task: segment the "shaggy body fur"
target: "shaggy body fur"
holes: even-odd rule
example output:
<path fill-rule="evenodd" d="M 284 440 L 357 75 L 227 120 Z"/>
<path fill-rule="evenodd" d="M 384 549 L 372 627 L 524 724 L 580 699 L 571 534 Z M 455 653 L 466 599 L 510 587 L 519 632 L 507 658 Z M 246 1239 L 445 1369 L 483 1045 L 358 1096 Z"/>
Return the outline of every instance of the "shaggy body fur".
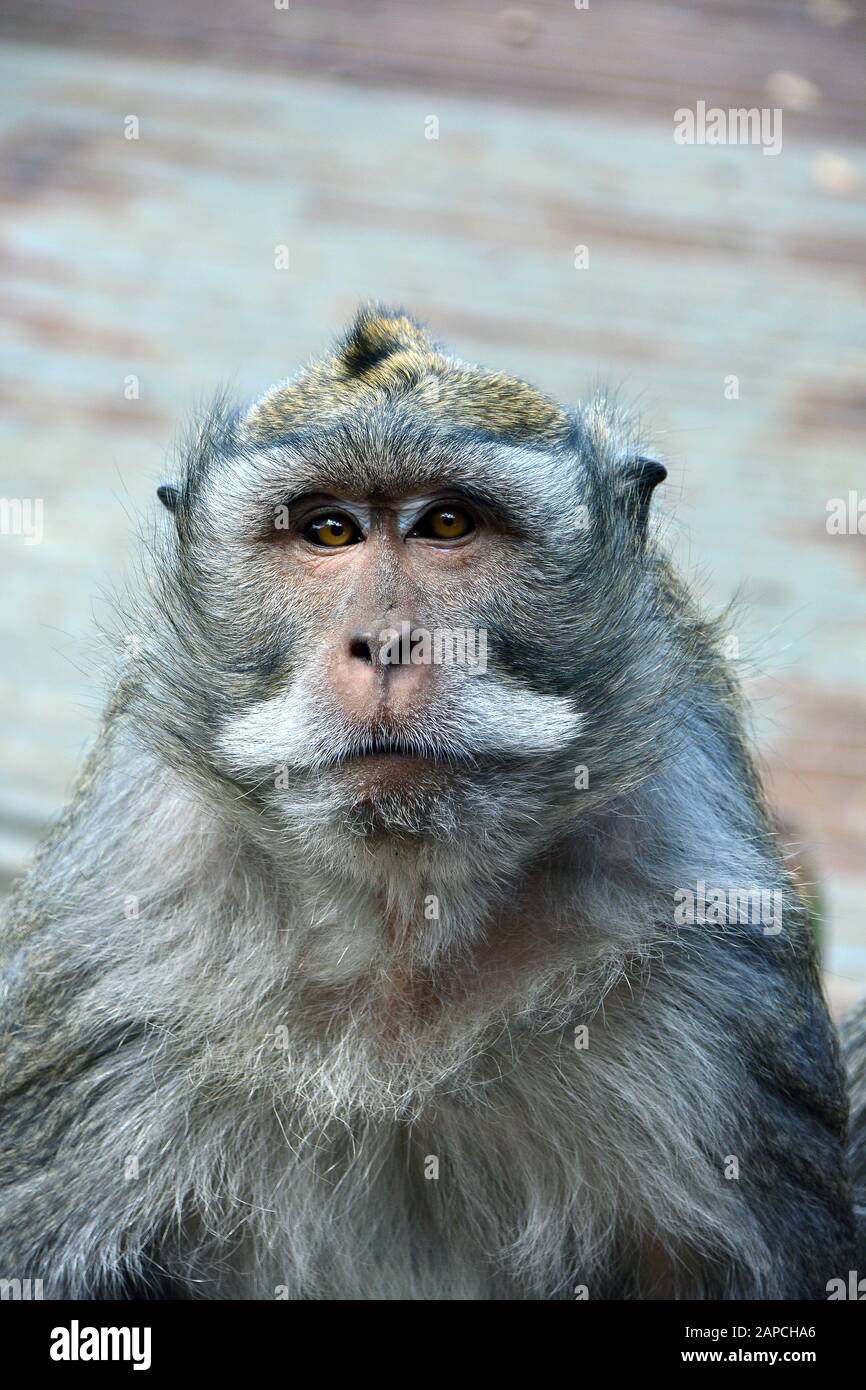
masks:
<path fill-rule="evenodd" d="M 851 1105 L 849 1154 L 852 1184 L 854 1188 L 858 1238 L 856 1266 L 860 1279 L 866 1278 L 866 1004 L 861 1004 L 845 1020 L 842 1032 L 842 1042 L 850 1087 Z M 861 1286 L 866 1294 L 866 1285 Z"/>
<path fill-rule="evenodd" d="M 245 415 L 217 406 L 186 446 L 173 519 L 154 541 L 151 579 L 122 615 L 121 630 L 141 634 L 141 652 L 126 664 L 74 801 L 13 900 L 4 929 L 0 1276 L 43 1278 L 50 1296 L 111 1297 L 518 1299 L 633 1297 L 816 1297 L 851 1264 L 852 1218 L 844 1155 L 846 1104 L 835 1040 L 824 1008 L 806 918 L 771 834 L 743 740 L 736 685 L 717 653 L 718 634 L 696 611 L 647 530 L 648 474 L 638 445 L 606 402 L 566 412 L 524 384 L 446 358 L 406 316 L 364 311 L 332 355 L 265 396 Z M 435 703 L 399 732 L 407 747 L 439 754 L 444 768 L 413 791 L 360 801 L 335 767 L 376 731 L 342 721 L 319 682 L 318 632 L 305 605 L 280 588 L 273 508 L 306 487 L 371 495 L 417 491 L 445 477 L 505 513 L 497 542 L 505 566 L 417 600 L 419 623 L 487 628 L 491 663 L 484 677 L 443 669 Z M 701 881 L 723 889 L 758 886 L 783 894 L 783 931 L 773 936 L 754 924 L 676 926 L 674 893 Z M 575 789 L 575 765 L 588 768 L 589 786 Z"/>

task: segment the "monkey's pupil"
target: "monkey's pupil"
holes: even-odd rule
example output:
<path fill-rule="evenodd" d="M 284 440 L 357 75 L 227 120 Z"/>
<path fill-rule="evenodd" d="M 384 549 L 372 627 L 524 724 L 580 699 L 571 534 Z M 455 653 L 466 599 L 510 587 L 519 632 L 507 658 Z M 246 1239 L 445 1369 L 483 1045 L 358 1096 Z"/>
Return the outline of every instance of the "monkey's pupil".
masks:
<path fill-rule="evenodd" d="M 450 538 L 464 534 L 467 528 L 467 519 L 464 513 L 451 510 L 442 510 L 434 514 L 432 522 L 434 532 L 441 537 Z"/>

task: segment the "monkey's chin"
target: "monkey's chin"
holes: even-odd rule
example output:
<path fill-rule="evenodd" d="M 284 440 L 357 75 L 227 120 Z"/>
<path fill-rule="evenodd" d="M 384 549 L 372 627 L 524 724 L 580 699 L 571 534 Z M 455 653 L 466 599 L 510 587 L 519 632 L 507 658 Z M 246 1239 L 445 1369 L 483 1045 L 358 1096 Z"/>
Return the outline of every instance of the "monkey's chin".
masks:
<path fill-rule="evenodd" d="M 467 901 L 476 901 L 484 885 L 496 896 L 518 871 L 520 864 L 544 838 L 544 804 L 529 784 L 525 795 L 515 797 L 513 783 L 494 774 L 487 765 L 473 767 L 428 763 L 408 777 L 391 759 L 387 768 L 349 764 L 311 770 L 295 782 L 289 797 L 271 796 L 272 815 L 289 838 L 302 870 L 370 888 L 375 892 L 438 891 L 436 884 Z"/>
<path fill-rule="evenodd" d="M 465 839 L 469 828 L 479 817 L 479 807 L 471 808 L 472 785 L 455 769 L 413 758 L 389 756 L 358 759 L 308 775 L 296 787 L 291 803 L 275 801 L 275 810 L 301 847 L 305 862 L 326 868 L 339 875 L 373 869 L 375 864 L 394 860 L 395 853 L 405 865 L 449 858 Z"/>
<path fill-rule="evenodd" d="M 448 838 L 459 828 L 461 796 L 454 772 L 443 765 L 412 757 L 387 755 L 359 758 L 341 769 L 340 777 L 346 829 L 353 835 L 362 835 L 371 840 L 395 836 Z"/>

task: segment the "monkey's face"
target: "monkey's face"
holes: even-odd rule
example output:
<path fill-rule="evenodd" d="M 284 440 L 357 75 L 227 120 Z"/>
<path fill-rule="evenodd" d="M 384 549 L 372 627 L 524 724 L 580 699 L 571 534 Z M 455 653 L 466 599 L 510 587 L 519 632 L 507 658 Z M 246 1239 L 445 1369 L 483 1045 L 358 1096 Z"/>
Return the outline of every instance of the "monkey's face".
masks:
<path fill-rule="evenodd" d="M 648 774 L 665 741 L 664 685 L 676 670 L 665 661 L 666 621 L 660 614 L 645 544 L 646 504 L 664 469 L 627 451 L 605 404 L 567 413 L 523 383 L 445 358 L 406 317 L 362 312 L 338 353 L 263 397 L 244 419 L 217 411 L 199 428 L 181 487 L 160 490 L 177 523 L 157 611 L 169 628 L 152 650 L 168 654 L 141 714 L 187 765 L 209 764 L 274 829 L 334 868 L 419 863 L 503 880 L 578 815 Z"/>
<path fill-rule="evenodd" d="M 363 843 L 366 853 L 409 841 L 454 845 L 454 837 L 497 840 L 543 822 L 543 809 L 573 798 L 573 764 L 583 722 L 573 692 L 568 580 L 581 545 L 574 526 L 574 483 L 532 451 L 472 440 L 465 432 L 423 430 L 406 418 L 368 418 L 365 430 L 296 440 L 225 466 L 199 495 L 196 550 L 206 591 L 219 599 L 212 621 L 229 668 L 233 707 L 221 714 L 216 740 L 217 764 L 286 823 L 314 827 L 332 855 Z"/>

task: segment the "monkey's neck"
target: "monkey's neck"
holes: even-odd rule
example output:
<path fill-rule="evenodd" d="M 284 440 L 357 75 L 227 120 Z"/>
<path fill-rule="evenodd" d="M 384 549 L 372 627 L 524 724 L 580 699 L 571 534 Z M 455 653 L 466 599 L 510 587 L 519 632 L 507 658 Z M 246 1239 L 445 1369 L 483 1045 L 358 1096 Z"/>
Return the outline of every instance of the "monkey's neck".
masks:
<path fill-rule="evenodd" d="M 469 885 L 447 883 L 434 893 L 432 883 L 399 876 L 383 884 L 308 869 L 292 881 L 293 933 L 297 951 L 297 978 L 303 981 L 311 996 L 343 995 L 355 1007 L 371 1007 L 386 1031 L 399 1020 L 434 1021 L 451 1010 L 502 1011 L 515 1000 L 525 999 L 527 980 L 549 980 L 573 971 L 577 961 L 597 957 L 608 944 L 580 916 L 569 881 L 569 858 L 553 851 L 520 868 L 508 883 L 477 874 Z"/>

